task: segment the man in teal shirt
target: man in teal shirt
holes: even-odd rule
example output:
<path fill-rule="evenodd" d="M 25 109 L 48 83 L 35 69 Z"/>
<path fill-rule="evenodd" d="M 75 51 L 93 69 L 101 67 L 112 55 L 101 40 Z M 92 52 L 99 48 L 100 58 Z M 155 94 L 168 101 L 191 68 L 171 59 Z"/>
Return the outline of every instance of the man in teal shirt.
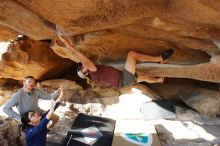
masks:
<path fill-rule="evenodd" d="M 58 90 L 51 94 L 49 94 L 39 89 L 36 89 L 36 82 L 33 76 L 28 76 L 24 78 L 23 83 L 23 87 L 13 94 L 10 100 L 6 102 L 5 106 L 3 107 L 3 111 L 10 117 L 14 118 L 20 122 L 20 115 L 21 115 L 30 110 L 42 115 L 46 112 L 39 108 L 38 103 L 38 99 L 45 99 L 50 100 L 50 99 L 58 97 L 59 95 L 60 87 Z M 59 120 L 59 117 L 56 115 L 54 113 L 51 118 L 52 122 L 53 123 L 49 126 L 52 127 L 56 124 L 55 123 Z M 19 113 L 19 114 L 12 109 L 12 107 L 16 107 Z"/>

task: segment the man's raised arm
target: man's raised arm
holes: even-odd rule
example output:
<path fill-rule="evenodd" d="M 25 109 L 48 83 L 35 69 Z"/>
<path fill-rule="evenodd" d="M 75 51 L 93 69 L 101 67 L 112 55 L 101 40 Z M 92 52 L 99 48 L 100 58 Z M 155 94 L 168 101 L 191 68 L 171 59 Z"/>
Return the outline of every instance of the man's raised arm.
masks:
<path fill-rule="evenodd" d="M 75 46 L 72 45 L 69 41 L 69 40 L 64 37 L 60 35 L 58 35 L 59 39 L 65 44 L 67 48 L 73 52 L 78 58 L 82 64 L 83 66 L 84 67 L 88 69 L 89 71 L 93 72 L 97 70 L 97 69 L 94 63 L 88 58 L 76 49 Z"/>

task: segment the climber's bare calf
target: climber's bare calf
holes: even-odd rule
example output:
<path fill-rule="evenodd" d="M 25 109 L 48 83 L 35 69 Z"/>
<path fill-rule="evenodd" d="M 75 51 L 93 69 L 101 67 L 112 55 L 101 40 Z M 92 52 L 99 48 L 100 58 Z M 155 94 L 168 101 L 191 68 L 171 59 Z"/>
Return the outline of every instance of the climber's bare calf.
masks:
<path fill-rule="evenodd" d="M 173 54 L 173 50 L 169 50 L 164 52 L 159 56 L 152 56 L 144 54 L 139 53 L 134 51 L 130 51 L 128 54 L 127 59 L 125 65 L 125 69 L 134 75 L 135 75 L 136 71 L 136 66 L 137 62 L 154 62 L 163 63 Z M 138 74 L 137 77 L 137 82 L 141 82 L 144 81 L 150 83 L 155 83 L 160 82 L 161 84 L 164 80 L 164 78 L 162 77 L 153 77 L 146 75 Z"/>

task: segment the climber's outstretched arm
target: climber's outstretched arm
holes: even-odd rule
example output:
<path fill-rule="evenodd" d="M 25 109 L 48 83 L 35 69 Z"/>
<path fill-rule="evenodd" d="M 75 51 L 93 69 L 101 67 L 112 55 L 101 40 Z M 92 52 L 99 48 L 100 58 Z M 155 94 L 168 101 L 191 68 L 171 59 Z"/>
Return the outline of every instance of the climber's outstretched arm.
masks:
<path fill-rule="evenodd" d="M 65 44 L 67 48 L 73 52 L 78 58 L 82 64 L 83 67 L 88 69 L 89 71 L 93 72 L 97 70 L 97 69 L 94 63 L 88 58 L 76 49 L 75 46 L 72 45 L 66 37 L 65 39 L 65 37 L 58 34 L 59 39 Z"/>

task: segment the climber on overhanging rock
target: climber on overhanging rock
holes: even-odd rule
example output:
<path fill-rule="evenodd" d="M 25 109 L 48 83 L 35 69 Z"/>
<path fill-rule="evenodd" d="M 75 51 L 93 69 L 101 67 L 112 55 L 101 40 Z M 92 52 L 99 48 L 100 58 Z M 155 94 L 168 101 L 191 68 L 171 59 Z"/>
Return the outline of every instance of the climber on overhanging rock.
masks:
<path fill-rule="evenodd" d="M 85 79 L 89 80 L 89 82 L 93 85 L 97 82 L 103 82 L 108 83 L 115 87 L 119 89 L 119 88 L 133 84 L 137 82 L 141 82 L 144 81 L 150 83 L 161 83 L 165 80 L 164 79 L 163 77 L 152 77 L 147 75 L 137 74 L 136 71 L 136 63 L 137 61 L 142 62 L 157 62 L 162 63 L 166 62 L 168 58 L 169 58 L 173 55 L 174 51 L 173 49 L 170 49 L 164 52 L 159 56 L 152 56 L 144 54 L 139 53 L 134 51 L 129 51 L 128 55 L 126 60 L 125 67 L 122 71 L 114 68 L 110 66 L 100 65 L 96 65 L 88 58 L 78 51 L 77 50 L 66 38 L 60 35 L 58 35 L 61 41 L 65 44 L 68 49 L 72 51 L 78 58 L 80 61 L 77 71 L 79 77 Z"/>

